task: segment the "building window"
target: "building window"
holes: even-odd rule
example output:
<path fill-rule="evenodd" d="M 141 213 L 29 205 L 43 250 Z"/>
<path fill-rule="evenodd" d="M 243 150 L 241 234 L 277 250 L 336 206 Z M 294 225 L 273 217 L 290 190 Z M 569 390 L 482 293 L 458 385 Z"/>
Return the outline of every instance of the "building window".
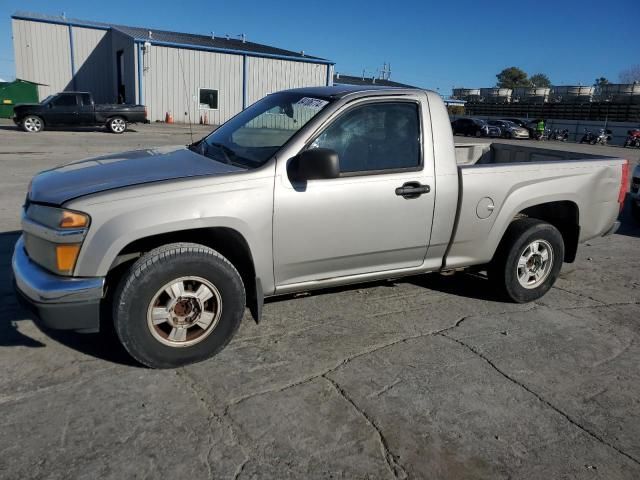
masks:
<path fill-rule="evenodd" d="M 208 89 L 202 89 L 201 87 L 199 97 L 199 109 L 211 109 L 218 110 L 218 90 Z"/>

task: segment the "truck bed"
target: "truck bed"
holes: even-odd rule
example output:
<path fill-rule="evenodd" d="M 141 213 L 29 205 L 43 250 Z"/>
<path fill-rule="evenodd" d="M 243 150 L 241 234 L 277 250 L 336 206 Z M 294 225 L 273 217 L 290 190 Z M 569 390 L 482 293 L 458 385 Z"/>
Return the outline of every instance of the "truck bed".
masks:
<path fill-rule="evenodd" d="M 561 218 L 575 215 L 579 229 L 577 233 L 580 243 L 607 233 L 619 214 L 618 196 L 625 159 L 583 153 L 497 143 L 487 144 L 456 144 L 455 152 L 459 175 L 459 207 L 451 245 L 446 261 L 446 267 L 453 268 L 464 265 L 483 264 L 490 260 L 493 253 L 493 247 L 499 240 L 512 219 L 521 214 L 527 215 L 527 206 L 548 204 L 550 209 Z M 486 242 L 478 243 L 477 238 L 486 238 Z"/>
<path fill-rule="evenodd" d="M 514 163 L 542 162 L 575 160 L 598 159 L 603 159 L 601 155 L 590 154 L 560 150 L 500 143 L 464 143 L 455 145 L 456 162 L 460 166 Z"/>

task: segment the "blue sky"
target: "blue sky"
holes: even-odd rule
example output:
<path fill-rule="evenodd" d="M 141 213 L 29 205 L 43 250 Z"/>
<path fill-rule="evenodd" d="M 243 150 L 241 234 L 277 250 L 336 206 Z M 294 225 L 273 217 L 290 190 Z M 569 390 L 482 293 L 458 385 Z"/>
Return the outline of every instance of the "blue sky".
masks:
<path fill-rule="evenodd" d="M 447 95 L 453 86 L 479 87 L 492 86 L 496 81 L 495 74 L 505 67 L 516 65 L 531 73 L 544 72 L 557 84 L 591 84 L 596 77 L 604 76 L 615 82 L 621 70 L 638 63 L 638 0 L 557 2 L 522 0 L 513 2 L 408 0 L 397 2 L 372 0 L 366 2 L 325 0 L 321 2 L 269 0 L 256 1 L 250 0 L 227 2 L 190 0 L 142 2 L 113 0 L 108 1 L 34 0 L 0 0 L 0 78 L 11 79 L 15 74 L 10 15 L 18 10 L 52 14 L 65 13 L 69 17 L 205 34 L 215 31 L 216 35 L 245 33 L 249 40 L 327 58 L 336 62 L 336 71 L 348 74 L 361 74 L 363 67 L 370 76 L 385 62 L 391 62 L 393 80 L 439 90 Z"/>

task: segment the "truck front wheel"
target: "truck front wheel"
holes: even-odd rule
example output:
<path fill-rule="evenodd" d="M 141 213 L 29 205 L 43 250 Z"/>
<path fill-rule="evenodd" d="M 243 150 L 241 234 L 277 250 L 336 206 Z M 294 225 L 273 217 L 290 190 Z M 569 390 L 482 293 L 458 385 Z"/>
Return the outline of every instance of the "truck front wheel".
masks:
<path fill-rule="evenodd" d="M 553 225 L 534 218 L 524 218 L 512 222 L 504 236 L 488 269 L 489 278 L 500 294 L 508 299 L 517 303 L 524 303 L 533 301 L 543 296 L 554 284 L 560 272 L 564 257 L 564 242 L 561 234 Z"/>
<path fill-rule="evenodd" d="M 239 326 L 245 307 L 245 292 L 242 280 L 236 269 L 227 259 L 211 248 L 191 243 L 175 243 L 155 249 L 147 253 L 135 262 L 121 281 L 114 295 L 113 314 L 115 329 L 120 340 L 131 356 L 144 365 L 154 368 L 173 368 L 203 360 L 216 354 L 230 341 Z"/>
<path fill-rule="evenodd" d="M 34 115 L 29 115 L 22 120 L 21 125 L 22 129 L 26 132 L 33 133 L 42 131 L 44 128 L 44 124 L 43 120 L 39 117 Z"/>
<path fill-rule="evenodd" d="M 109 119 L 107 123 L 107 127 L 111 133 L 120 134 L 127 130 L 127 123 L 125 119 L 121 117 L 114 117 Z"/>

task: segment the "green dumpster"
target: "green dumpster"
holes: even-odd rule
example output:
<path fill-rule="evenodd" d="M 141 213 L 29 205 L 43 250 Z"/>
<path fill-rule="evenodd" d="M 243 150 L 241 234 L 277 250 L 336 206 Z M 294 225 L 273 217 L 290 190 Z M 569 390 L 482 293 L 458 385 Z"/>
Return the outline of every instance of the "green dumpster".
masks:
<path fill-rule="evenodd" d="M 13 114 L 13 106 L 20 103 L 39 103 L 37 86 L 38 84 L 19 79 L 12 82 L 0 82 L 0 118 L 11 118 Z"/>

